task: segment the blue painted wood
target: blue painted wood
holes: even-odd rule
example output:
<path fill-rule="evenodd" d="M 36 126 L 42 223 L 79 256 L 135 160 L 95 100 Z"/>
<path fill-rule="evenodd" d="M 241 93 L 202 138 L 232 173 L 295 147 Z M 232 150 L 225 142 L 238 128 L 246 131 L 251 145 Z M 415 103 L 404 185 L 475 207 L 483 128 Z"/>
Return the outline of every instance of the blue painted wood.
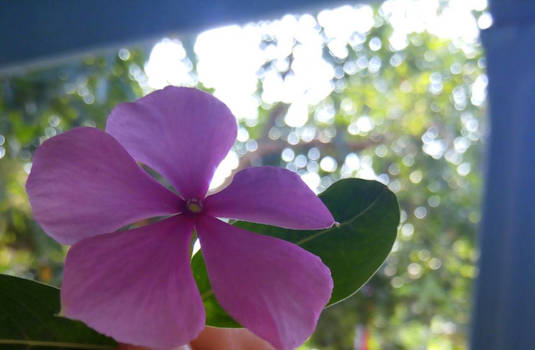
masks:
<path fill-rule="evenodd" d="M 491 0 L 489 6 L 492 13 L 494 22 L 497 26 L 512 25 L 516 25 L 523 23 L 533 22 L 535 18 L 535 1 L 531 0 Z"/>
<path fill-rule="evenodd" d="M 331 6 L 343 2 L 342 0 L 152 0 L 77 0 L 73 1 L 51 0 L 0 0 L 0 68 L 45 58 L 54 57 L 106 47 L 113 47 L 146 39 L 158 38 L 170 33 L 193 33 L 205 29 L 221 25 L 257 19 L 265 19 L 272 15 L 298 10 L 310 10 L 320 6 Z"/>
<path fill-rule="evenodd" d="M 488 152 L 486 186 L 480 240 L 481 255 L 479 263 L 479 276 L 476 284 L 475 305 L 472 323 L 471 350 L 498 350 L 535 349 L 535 22 L 528 11 L 535 10 L 534 2 L 506 0 L 492 2 L 491 10 L 498 11 L 508 6 L 507 13 L 493 13 L 494 17 L 499 19 L 496 26 L 484 32 L 482 36 L 487 55 L 489 83 L 488 89 L 491 129 Z"/>

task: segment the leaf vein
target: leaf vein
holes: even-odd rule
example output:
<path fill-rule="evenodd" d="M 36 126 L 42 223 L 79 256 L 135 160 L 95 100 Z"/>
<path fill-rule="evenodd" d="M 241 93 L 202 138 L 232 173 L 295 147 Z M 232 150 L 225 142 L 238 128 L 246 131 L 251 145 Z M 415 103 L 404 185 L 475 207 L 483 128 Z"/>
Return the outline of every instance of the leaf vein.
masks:
<path fill-rule="evenodd" d="M 384 187 L 378 195 L 367 207 L 354 217 L 339 225 L 338 228 L 345 226 L 351 223 L 363 215 L 373 207 L 375 206 L 375 205 L 379 200 L 385 191 L 386 187 Z M 330 231 L 333 227 L 326 229 L 318 232 L 310 236 L 306 237 L 295 243 L 295 244 L 300 246 L 305 243 L 323 235 Z"/>

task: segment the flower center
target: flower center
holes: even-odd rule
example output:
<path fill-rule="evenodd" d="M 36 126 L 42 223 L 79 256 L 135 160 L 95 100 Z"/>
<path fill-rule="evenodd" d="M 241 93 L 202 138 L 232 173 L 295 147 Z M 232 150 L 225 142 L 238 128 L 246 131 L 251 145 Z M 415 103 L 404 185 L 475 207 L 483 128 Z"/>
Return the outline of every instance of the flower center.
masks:
<path fill-rule="evenodd" d="M 186 200 L 186 207 L 188 211 L 192 213 L 197 214 L 201 212 L 203 208 L 202 202 L 200 200 L 193 198 Z"/>

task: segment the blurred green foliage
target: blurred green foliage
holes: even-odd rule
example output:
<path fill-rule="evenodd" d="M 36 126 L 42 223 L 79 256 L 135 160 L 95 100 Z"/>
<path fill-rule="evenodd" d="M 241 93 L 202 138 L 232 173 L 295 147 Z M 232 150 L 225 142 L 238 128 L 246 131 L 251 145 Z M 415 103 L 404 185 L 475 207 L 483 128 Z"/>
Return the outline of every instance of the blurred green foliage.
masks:
<path fill-rule="evenodd" d="M 369 332 L 371 349 L 465 349 L 470 308 L 472 279 L 477 275 L 475 239 L 480 209 L 482 139 L 485 129 L 484 102 L 475 90 L 486 84 L 485 61 L 479 44 L 464 45 L 423 32 L 409 34 L 406 48 L 394 50 L 387 44 L 393 29 L 383 14 L 375 8 L 374 25 L 366 34 L 355 33 L 353 43 L 345 46 L 348 54 L 341 58 L 330 51 L 329 38 L 318 24 L 318 30 L 324 41 L 323 58 L 334 68 L 333 93 L 310 110 L 310 119 L 303 127 L 293 128 L 284 123 L 285 104 L 260 104 L 257 123 L 239 122 L 251 139 L 237 142 L 234 149 L 240 156 L 240 167 L 263 164 L 285 166 L 301 173 L 318 173 L 320 190 L 342 177 L 377 177 L 398 195 L 402 211 L 402 221 L 393 252 L 379 271 L 354 297 L 325 311 L 308 346 L 324 349 L 352 349 L 357 326 L 364 326 Z M 122 49 L 122 54 L 112 53 L 91 56 L 21 75 L 0 77 L 0 272 L 33 278 L 58 285 L 61 280 L 62 263 L 66 250 L 45 235 L 32 218 L 24 184 L 31 165 L 32 153 L 43 140 L 76 126 L 87 125 L 103 128 L 108 112 L 118 103 L 135 99 L 147 91 L 143 67 L 149 52 L 143 49 Z M 283 79 L 292 72 L 292 52 L 287 58 L 288 69 L 279 73 Z M 197 58 L 192 50 L 186 49 L 195 76 Z M 261 71 L 257 75 L 257 96 L 261 97 L 263 76 Z M 263 46 L 276 45 L 276 38 L 265 35 Z M 267 60 L 262 69 L 266 71 L 279 62 Z M 255 138 L 255 148 L 246 144 Z M 300 44 L 296 38 L 294 48 Z"/>

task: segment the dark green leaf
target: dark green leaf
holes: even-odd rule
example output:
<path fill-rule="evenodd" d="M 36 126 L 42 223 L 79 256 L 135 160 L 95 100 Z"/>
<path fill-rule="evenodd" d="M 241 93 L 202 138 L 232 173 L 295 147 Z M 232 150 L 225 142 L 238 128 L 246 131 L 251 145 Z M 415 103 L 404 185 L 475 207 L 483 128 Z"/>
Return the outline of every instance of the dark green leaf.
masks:
<path fill-rule="evenodd" d="M 86 326 L 82 323 L 57 316 L 60 310 L 59 289 L 26 279 L 5 275 L 0 275 L 0 349 L 11 349 L 16 350 L 21 349 L 44 350 L 59 349 L 63 350 L 80 349 L 100 350 L 107 349 L 115 349 L 117 345 L 115 341 L 96 332 Z"/>
<path fill-rule="evenodd" d="M 214 296 L 208 277 L 204 260 L 201 253 L 199 252 L 193 256 L 192 263 L 191 261 L 194 276 L 201 294 L 205 308 L 206 314 L 206 325 L 215 325 L 219 327 L 235 328 L 241 326 L 224 311 Z"/>
<path fill-rule="evenodd" d="M 239 227 L 252 231 L 284 239 L 294 243 L 319 256 L 331 270 L 334 283 L 334 289 L 329 306 L 334 304 L 354 294 L 378 269 L 389 253 L 395 240 L 399 218 L 399 209 L 396 197 L 388 188 L 379 182 L 357 179 L 344 179 L 335 183 L 319 196 L 331 212 L 338 223 L 334 228 L 318 231 L 302 231 L 283 229 L 271 226 L 242 222 L 234 223 Z M 192 268 L 207 310 L 207 324 L 222 327 L 238 326 L 218 304 L 212 292 L 202 254 L 197 253 L 192 260 Z"/>

